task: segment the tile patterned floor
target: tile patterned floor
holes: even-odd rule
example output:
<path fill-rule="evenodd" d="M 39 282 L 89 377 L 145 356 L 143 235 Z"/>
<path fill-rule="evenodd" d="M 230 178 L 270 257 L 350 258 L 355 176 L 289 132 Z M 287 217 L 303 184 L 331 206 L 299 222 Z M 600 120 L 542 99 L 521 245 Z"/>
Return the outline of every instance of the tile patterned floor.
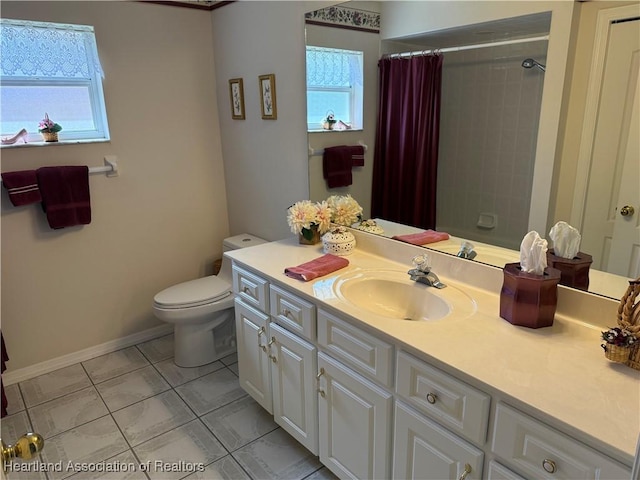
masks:
<path fill-rule="evenodd" d="M 102 356 L 6 387 L 10 414 L 1 421 L 2 438 L 11 442 L 27 431 L 36 431 L 45 437 L 45 447 L 36 469 L 17 461 L 18 466 L 7 474 L 7 479 L 134 480 L 178 479 L 197 480 L 232 479 L 294 479 L 319 480 L 336 478 L 310 453 L 274 423 L 273 418 L 240 388 L 237 375 L 237 358 L 235 354 L 199 368 L 179 368 L 173 362 L 173 335 L 169 335 Z"/>

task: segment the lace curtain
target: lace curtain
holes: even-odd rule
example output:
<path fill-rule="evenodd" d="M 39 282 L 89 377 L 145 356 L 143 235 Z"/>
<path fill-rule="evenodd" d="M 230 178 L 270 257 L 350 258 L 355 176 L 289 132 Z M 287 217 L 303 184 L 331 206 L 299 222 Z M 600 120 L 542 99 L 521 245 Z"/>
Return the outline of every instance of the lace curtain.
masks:
<path fill-rule="evenodd" d="M 311 86 L 326 87 L 330 86 L 335 87 L 346 87 L 358 85 L 362 85 L 362 52 L 311 46 L 308 46 L 306 54 L 307 74 L 307 85 Z"/>
<path fill-rule="evenodd" d="M 0 36 L 2 56 L 0 63 L 0 74 L 5 77 L 36 77 L 89 79 L 97 75 L 104 76 L 99 60 L 93 26 L 72 25 L 1 19 L 0 24 Z"/>

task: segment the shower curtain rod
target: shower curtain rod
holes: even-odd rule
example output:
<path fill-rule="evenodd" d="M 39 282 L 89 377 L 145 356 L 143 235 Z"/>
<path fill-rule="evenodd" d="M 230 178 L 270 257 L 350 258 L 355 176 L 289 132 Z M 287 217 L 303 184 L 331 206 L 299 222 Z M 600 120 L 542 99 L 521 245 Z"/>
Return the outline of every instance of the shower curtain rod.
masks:
<path fill-rule="evenodd" d="M 494 47 L 499 46 L 515 44 L 549 40 L 549 35 L 525 38 L 493 42 L 453 47 L 447 47 L 440 49 L 432 49 L 409 52 L 396 53 L 386 55 L 391 58 L 411 56 L 424 54 L 454 52 L 482 48 Z"/>

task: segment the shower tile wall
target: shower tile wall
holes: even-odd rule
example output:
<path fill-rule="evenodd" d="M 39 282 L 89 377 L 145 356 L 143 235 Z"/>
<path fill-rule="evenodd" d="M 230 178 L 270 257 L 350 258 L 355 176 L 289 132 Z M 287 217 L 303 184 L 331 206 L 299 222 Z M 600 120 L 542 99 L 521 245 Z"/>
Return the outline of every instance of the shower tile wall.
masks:
<path fill-rule="evenodd" d="M 542 64 L 546 63 L 547 41 L 446 53 L 443 70 L 438 179 L 437 213 L 438 229 L 456 236 L 517 249 L 527 229 L 544 72 L 538 69 L 525 69 L 521 65 L 524 58 L 534 58 Z M 480 212 L 497 214 L 497 223 L 494 229 L 484 229 L 477 226 Z"/>

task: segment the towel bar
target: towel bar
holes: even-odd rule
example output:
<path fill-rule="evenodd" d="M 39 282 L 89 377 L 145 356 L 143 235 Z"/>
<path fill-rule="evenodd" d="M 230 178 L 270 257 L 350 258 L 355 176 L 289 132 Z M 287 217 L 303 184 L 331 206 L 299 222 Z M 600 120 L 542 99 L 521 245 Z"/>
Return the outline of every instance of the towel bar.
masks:
<path fill-rule="evenodd" d="M 322 156 L 324 153 L 324 149 L 315 150 L 310 145 L 308 148 L 309 152 L 309 156 Z M 358 141 L 358 145 L 362 146 L 363 147 L 365 152 L 368 150 L 368 146 L 361 141 Z"/>
<path fill-rule="evenodd" d="M 119 176 L 119 169 L 117 161 L 117 156 L 104 156 L 104 166 L 100 167 L 90 167 L 88 171 L 89 174 L 106 173 L 106 177 L 114 177 Z M 0 181 L 1 184 L 1 178 Z"/>

